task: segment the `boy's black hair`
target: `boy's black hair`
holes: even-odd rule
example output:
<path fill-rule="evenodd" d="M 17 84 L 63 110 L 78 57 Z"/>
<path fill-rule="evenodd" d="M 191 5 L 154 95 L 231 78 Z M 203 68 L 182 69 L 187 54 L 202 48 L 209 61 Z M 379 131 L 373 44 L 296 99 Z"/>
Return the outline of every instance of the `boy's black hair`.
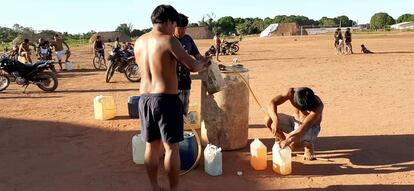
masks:
<path fill-rule="evenodd" d="M 179 13 L 178 17 L 177 26 L 178 27 L 187 27 L 189 22 L 188 19 L 188 17 L 186 15 Z"/>
<path fill-rule="evenodd" d="M 26 38 L 25 40 L 24 38 L 24 43 L 28 43 L 29 41 L 30 40 Z"/>
<path fill-rule="evenodd" d="M 364 44 L 361 44 L 361 47 L 365 47 Z"/>
<path fill-rule="evenodd" d="M 311 89 L 307 87 L 302 87 L 304 88 L 299 88 L 295 90 L 293 97 L 293 99 L 294 103 L 299 110 L 304 111 L 306 110 L 311 111 L 315 109 L 318 105 L 318 103 L 316 97 L 314 93 Z"/>
<path fill-rule="evenodd" d="M 165 23 L 168 21 L 173 22 L 177 22 L 178 20 L 178 13 L 175 8 L 170 5 L 158 5 L 154 10 L 151 15 L 151 18 L 152 24 L 160 24 Z"/>

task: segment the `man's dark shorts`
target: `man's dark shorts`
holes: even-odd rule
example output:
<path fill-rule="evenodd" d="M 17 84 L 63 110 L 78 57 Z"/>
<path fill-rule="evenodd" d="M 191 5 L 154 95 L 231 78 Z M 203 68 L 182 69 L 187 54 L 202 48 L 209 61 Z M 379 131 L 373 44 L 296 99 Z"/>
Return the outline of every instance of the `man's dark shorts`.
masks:
<path fill-rule="evenodd" d="M 161 138 L 163 142 L 171 144 L 173 143 L 177 143 L 183 140 L 183 106 L 178 94 L 142 94 L 139 103 L 139 114 L 141 122 L 141 134 L 143 141 L 147 142 L 151 142 L 157 140 Z"/>

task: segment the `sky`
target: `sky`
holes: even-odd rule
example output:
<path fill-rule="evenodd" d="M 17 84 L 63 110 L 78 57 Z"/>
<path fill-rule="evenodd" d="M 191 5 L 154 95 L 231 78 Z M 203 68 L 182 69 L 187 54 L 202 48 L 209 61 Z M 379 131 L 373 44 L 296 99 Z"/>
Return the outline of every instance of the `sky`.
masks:
<path fill-rule="evenodd" d="M 73 34 L 80 33 L 85 33 L 92 30 L 97 31 L 113 31 L 120 23 L 131 23 L 134 29 L 143 29 L 151 27 L 150 15 L 156 6 L 162 4 L 169 4 L 175 7 L 177 11 L 188 16 L 191 23 L 200 21 L 206 14 L 214 13 L 216 16 L 216 20 L 224 16 L 240 17 L 244 18 L 249 17 L 257 17 L 262 18 L 269 17 L 273 18 L 277 15 L 301 15 L 306 16 L 311 19 L 318 20 L 324 16 L 331 17 L 331 18 L 342 15 L 346 15 L 351 19 L 358 22 L 360 24 L 369 23 L 371 16 L 378 12 L 386 12 L 396 19 L 401 15 L 407 13 L 414 13 L 414 0 L 340 0 L 336 1 L 330 0 L 255 0 L 251 1 L 243 0 L 210 0 L 206 1 L 188 0 L 2 0 L 2 11 L 0 19 L 0 26 L 5 27 L 11 27 L 16 23 L 26 27 L 30 27 L 36 30 L 53 30 L 63 32 L 68 32 Z"/>

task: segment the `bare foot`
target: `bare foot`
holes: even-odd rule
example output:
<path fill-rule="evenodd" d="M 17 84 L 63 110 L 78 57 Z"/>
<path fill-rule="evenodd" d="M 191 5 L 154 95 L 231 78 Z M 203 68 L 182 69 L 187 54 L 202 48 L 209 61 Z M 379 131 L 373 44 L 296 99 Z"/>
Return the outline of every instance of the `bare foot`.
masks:
<path fill-rule="evenodd" d="M 303 160 L 316 160 L 316 158 L 314 156 L 314 147 L 313 142 L 309 142 L 308 141 L 304 142 L 304 151 Z"/>

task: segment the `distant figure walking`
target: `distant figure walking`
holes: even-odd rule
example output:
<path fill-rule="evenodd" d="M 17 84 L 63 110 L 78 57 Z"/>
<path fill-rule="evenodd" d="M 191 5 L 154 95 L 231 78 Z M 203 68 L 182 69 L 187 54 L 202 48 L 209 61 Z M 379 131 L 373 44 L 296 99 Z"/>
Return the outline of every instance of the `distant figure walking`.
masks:
<path fill-rule="evenodd" d="M 337 28 L 337 29 L 334 34 L 334 45 L 337 51 L 337 55 L 339 53 L 343 53 L 343 38 L 342 33 L 340 28 Z"/>
<path fill-rule="evenodd" d="M 351 28 L 347 28 L 345 34 L 345 45 L 346 45 L 345 49 L 346 53 L 350 53 L 353 54 L 352 43 L 351 45 L 352 39 L 352 35 L 350 29 Z"/>

